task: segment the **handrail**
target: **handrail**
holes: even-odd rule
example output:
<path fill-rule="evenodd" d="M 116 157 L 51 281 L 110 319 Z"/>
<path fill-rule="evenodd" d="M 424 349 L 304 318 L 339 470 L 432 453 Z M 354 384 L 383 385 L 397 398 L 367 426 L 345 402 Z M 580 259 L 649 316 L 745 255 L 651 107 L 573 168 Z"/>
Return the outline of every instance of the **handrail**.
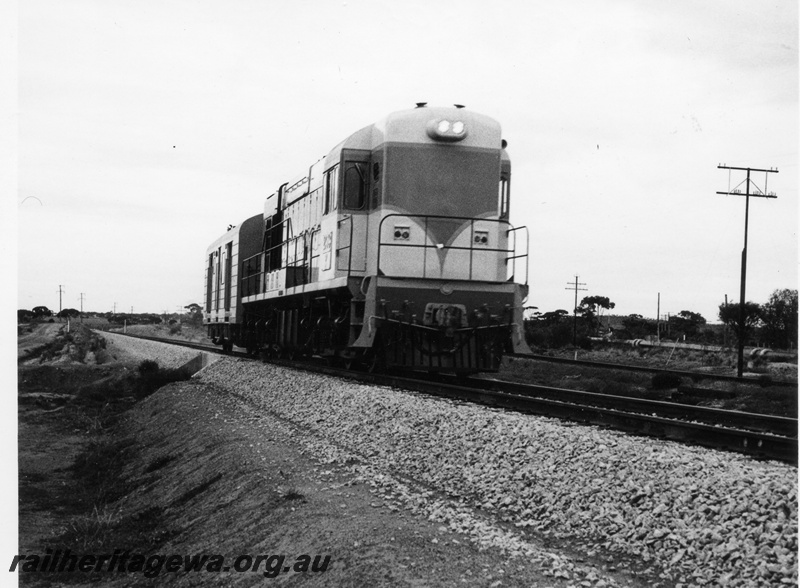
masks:
<path fill-rule="evenodd" d="M 345 247 L 336 247 L 336 254 L 334 260 L 332 260 L 332 264 L 337 264 L 336 270 L 338 270 L 338 266 L 337 261 L 339 256 L 339 252 L 347 249 L 348 251 L 347 277 L 349 278 L 351 274 L 352 263 L 353 237 L 353 215 L 348 215 L 337 221 L 337 228 L 346 221 L 348 221 L 350 225 L 348 245 Z"/>
<path fill-rule="evenodd" d="M 484 253 L 500 253 L 506 255 L 504 261 L 507 267 L 511 264 L 511 278 L 517 279 L 517 260 L 528 259 L 529 234 L 527 227 L 514 227 L 506 220 L 469 217 L 459 217 L 440 215 L 420 215 L 397 213 L 391 213 L 381 218 L 378 229 L 376 259 L 378 271 L 382 271 L 380 265 L 384 247 L 410 247 L 424 250 L 444 248 L 450 250 L 469 251 L 468 279 L 473 279 L 475 268 L 475 252 Z M 280 268 L 287 269 L 307 266 L 308 274 L 302 277 L 302 284 L 308 283 L 311 279 L 315 260 L 320 258 L 321 254 L 314 255 L 313 247 L 316 233 L 320 233 L 321 228 L 316 228 L 296 236 L 289 236 L 270 248 L 248 258 L 241 262 L 242 274 L 240 280 L 243 298 L 267 291 L 266 275 L 270 274 L 267 261 L 276 253 L 281 256 Z M 429 223 L 436 220 L 449 221 L 461 221 L 469 226 L 469 231 L 474 232 L 477 223 L 505 225 L 508 242 L 506 248 L 482 246 L 477 247 L 471 238 L 468 246 L 445 246 L 441 244 L 428 243 Z M 393 217 L 400 217 L 406 219 L 416 219 L 424 228 L 426 239 L 424 243 L 408 243 L 386 242 L 382 239 L 384 222 Z M 335 253 L 332 265 L 335 272 L 340 270 L 338 262 L 341 252 L 347 250 L 347 266 L 345 270 L 348 279 L 352 274 L 353 241 L 354 225 L 352 214 L 337 220 L 337 236 L 344 233 L 343 225 L 349 222 L 348 239 L 347 245 L 332 247 Z M 286 234 L 293 234 L 291 219 L 285 219 L 275 226 L 284 225 Z M 300 238 L 309 248 L 308 253 L 304 252 L 302 258 L 298 260 L 298 250 Z M 519 246 L 518 231 L 524 231 L 524 250 L 518 252 Z M 427 277 L 427 253 L 423 258 L 422 276 Z M 524 268 L 524 284 L 527 285 L 529 272 L 526 262 Z M 289 260 L 289 249 L 294 246 L 291 264 Z"/>
<path fill-rule="evenodd" d="M 314 259 L 315 259 L 314 250 L 314 240 L 315 234 L 320 232 L 320 228 L 311 229 L 308 233 L 309 235 L 309 242 L 308 249 L 309 253 L 308 266 L 308 275 L 306 281 L 306 283 L 310 282 L 313 275 Z M 319 258 L 319 255 L 315 256 Z"/>
<path fill-rule="evenodd" d="M 511 249 L 515 254 L 517 248 L 516 231 L 523 230 L 525 231 L 525 251 L 524 255 L 513 255 L 506 258 L 506 263 L 507 265 L 509 260 L 513 260 L 512 273 L 512 277 L 516 277 L 516 259 L 523 258 L 527 259 L 529 247 L 529 232 L 527 226 L 515 227 L 507 230 L 507 236 L 513 233 L 514 245 Z M 524 285 L 528 284 L 529 271 L 528 264 L 524 264 L 525 274 Z"/>
<path fill-rule="evenodd" d="M 263 251 L 242 261 L 241 264 L 240 287 L 242 288 L 242 297 L 260 293 L 260 289 L 261 282 L 259 277 L 263 275 L 262 266 L 262 257 L 264 253 Z M 254 280 L 255 282 L 255 292 L 250 293 Z M 255 264 L 251 265 L 251 260 L 255 260 Z M 245 269 L 250 270 L 246 272 Z"/>
<path fill-rule="evenodd" d="M 381 272 L 381 255 L 384 247 L 399 247 L 420 248 L 424 250 L 439 248 L 437 244 L 420 243 L 394 243 L 384 242 L 382 238 L 383 225 L 386 220 L 393 217 L 400 217 L 408 219 L 422 219 L 426 237 L 428 233 L 428 224 L 430 220 L 460 221 L 469 222 L 471 231 L 475 230 L 475 223 L 491 223 L 507 225 L 506 235 L 513 237 L 513 246 L 505 248 L 483 246 L 476 248 L 473 241 L 469 241 L 469 246 L 446 246 L 450 250 L 469 251 L 469 279 L 473 278 L 473 263 L 475 251 L 486 252 L 504 253 L 508 255 L 504 260 L 507 266 L 509 261 L 513 261 L 512 275 L 515 274 L 517 259 L 526 259 L 528 255 L 527 227 L 513 227 L 508 220 L 467 217 L 459 217 L 440 215 L 431 215 L 392 213 L 383 217 L 379 223 L 378 232 L 377 270 Z M 516 250 L 517 244 L 516 231 L 524 229 L 526 232 L 525 252 L 518 255 Z M 427 255 L 423 255 L 422 277 L 427 276 Z M 525 285 L 527 285 L 528 272 L 526 263 L 525 272 Z"/>
<path fill-rule="evenodd" d="M 314 236 L 320 232 L 321 228 L 316 228 L 298 235 L 286 238 L 280 244 L 274 245 L 268 250 L 260 252 L 246 259 L 242 263 L 243 269 L 241 279 L 243 297 L 261 293 L 267 291 L 265 280 L 266 275 L 277 270 L 268 270 L 266 260 L 277 251 L 281 258 L 280 269 L 307 267 L 308 273 L 303 275 L 302 284 L 308 283 L 311 278 L 314 260 L 320 258 L 320 254 L 315 255 L 313 250 Z M 287 223 L 287 232 L 291 233 L 291 219 L 285 219 L 282 223 Z M 303 243 L 303 256 L 298 255 L 301 239 Z M 245 272 L 244 268 L 252 268 L 250 273 Z M 290 263 L 290 250 L 293 246 L 293 250 Z M 304 251 L 307 243 L 309 252 Z"/>

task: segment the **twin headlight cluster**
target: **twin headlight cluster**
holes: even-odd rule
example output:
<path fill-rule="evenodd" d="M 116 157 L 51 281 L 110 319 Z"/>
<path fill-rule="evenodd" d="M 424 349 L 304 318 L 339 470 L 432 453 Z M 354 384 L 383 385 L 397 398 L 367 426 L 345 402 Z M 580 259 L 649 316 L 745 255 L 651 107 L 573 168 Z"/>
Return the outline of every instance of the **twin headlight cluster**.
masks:
<path fill-rule="evenodd" d="M 410 237 L 410 227 L 406 226 L 396 225 L 394 231 L 394 236 L 395 240 L 408 240 Z"/>
<path fill-rule="evenodd" d="M 395 241 L 406 241 L 410 240 L 411 234 L 411 227 L 406 225 L 395 225 L 393 235 Z M 487 246 L 489 239 L 489 232 L 484 230 L 473 230 L 473 244 L 478 245 Z"/>
<path fill-rule="evenodd" d="M 435 119 L 428 122 L 427 127 L 427 133 L 433 140 L 448 141 L 459 141 L 463 139 L 467 136 L 467 129 L 465 123 L 459 120 L 453 121 L 445 119 Z"/>

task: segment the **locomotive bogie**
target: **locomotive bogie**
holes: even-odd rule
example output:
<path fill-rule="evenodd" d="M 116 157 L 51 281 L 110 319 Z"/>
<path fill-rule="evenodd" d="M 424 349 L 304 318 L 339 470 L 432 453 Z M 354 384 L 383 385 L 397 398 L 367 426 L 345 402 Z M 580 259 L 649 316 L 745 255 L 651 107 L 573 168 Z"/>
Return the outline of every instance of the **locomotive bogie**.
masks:
<path fill-rule="evenodd" d="M 480 371 L 495 371 L 499 366 L 499 357 L 504 352 L 524 353 L 529 351 L 522 335 L 522 303 L 527 294 L 527 287 L 509 282 L 494 282 L 423 280 L 376 276 L 368 280 L 361 322 L 365 324 L 358 339 L 351 344 L 356 348 L 371 348 L 380 340 L 395 342 L 398 348 L 416 347 L 415 342 L 425 342 L 415 353 L 406 349 L 403 355 L 409 367 L 468 371 L 471 364 L 464 364 L 460 353 L 471 337 L 479 336 L 483 345 L 490 351 L 480 367 Z M 388 364 L 403 365 L 393 349 L 394 355 L 386 358 Z"/>

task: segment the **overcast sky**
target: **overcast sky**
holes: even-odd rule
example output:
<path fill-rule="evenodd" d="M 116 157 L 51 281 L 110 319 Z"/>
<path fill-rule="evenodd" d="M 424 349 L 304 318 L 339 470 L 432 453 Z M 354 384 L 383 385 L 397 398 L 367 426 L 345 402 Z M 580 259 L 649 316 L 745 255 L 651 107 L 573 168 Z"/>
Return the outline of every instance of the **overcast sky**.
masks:
<path fill-rule="evenodd" d="M 738 300 L 745 198 L 715 194 L 741 185 L 745 175 L 718 170 L 718 164 L 780 169 L 765 186 L 764 173 L 751 178 L 779 198 L 751 200 L 747 298 L 763 304 L 775 288 L 797 288 L 798 22 L 797 0 L 641 1 L 586 1 L 296 0 L 290 1 L 194 0 L 27 0 L 19 3 L 17 145 L 18 308 L 42 305 L 58 310 L 58 285 L 64 286 L 63 305 L 93 311 L 171 312 L 202 299 L 204 249 L 228 227 L 262 211 L 266 195 L 305 169 L 346 136 L 392 112 L 425 101 L 432 105 L 460 104 L 499 120 L 512 162 L 512 223 L 530 228 L 530 303 L 543 311 L 572 308 L 573 293 L 566 288 L 577 274 L 588 290 L 579 295 L 604 295 L 616 303 L 615 313 L 655 317 L 659 291 L 662 313 L 692 310 L 713 321 L 726 294 Z"/>

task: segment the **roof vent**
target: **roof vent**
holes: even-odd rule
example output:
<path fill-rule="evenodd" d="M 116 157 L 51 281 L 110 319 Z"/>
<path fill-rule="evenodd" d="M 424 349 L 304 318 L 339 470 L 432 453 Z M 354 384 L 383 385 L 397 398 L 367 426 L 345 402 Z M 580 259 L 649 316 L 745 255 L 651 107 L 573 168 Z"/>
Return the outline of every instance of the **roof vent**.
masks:
<path fill-rule="evenodd" d="M 416 103 L 416 105 L 417 108 L 422 108 L 426 106 L 427 104 L 427 102 L 420 102 Z"/>
<path fill-rule="evenodd" d="M 454 104 L 454 106 L 458 109 L 462 109 L 466 106 L 459 104 Z"/>

